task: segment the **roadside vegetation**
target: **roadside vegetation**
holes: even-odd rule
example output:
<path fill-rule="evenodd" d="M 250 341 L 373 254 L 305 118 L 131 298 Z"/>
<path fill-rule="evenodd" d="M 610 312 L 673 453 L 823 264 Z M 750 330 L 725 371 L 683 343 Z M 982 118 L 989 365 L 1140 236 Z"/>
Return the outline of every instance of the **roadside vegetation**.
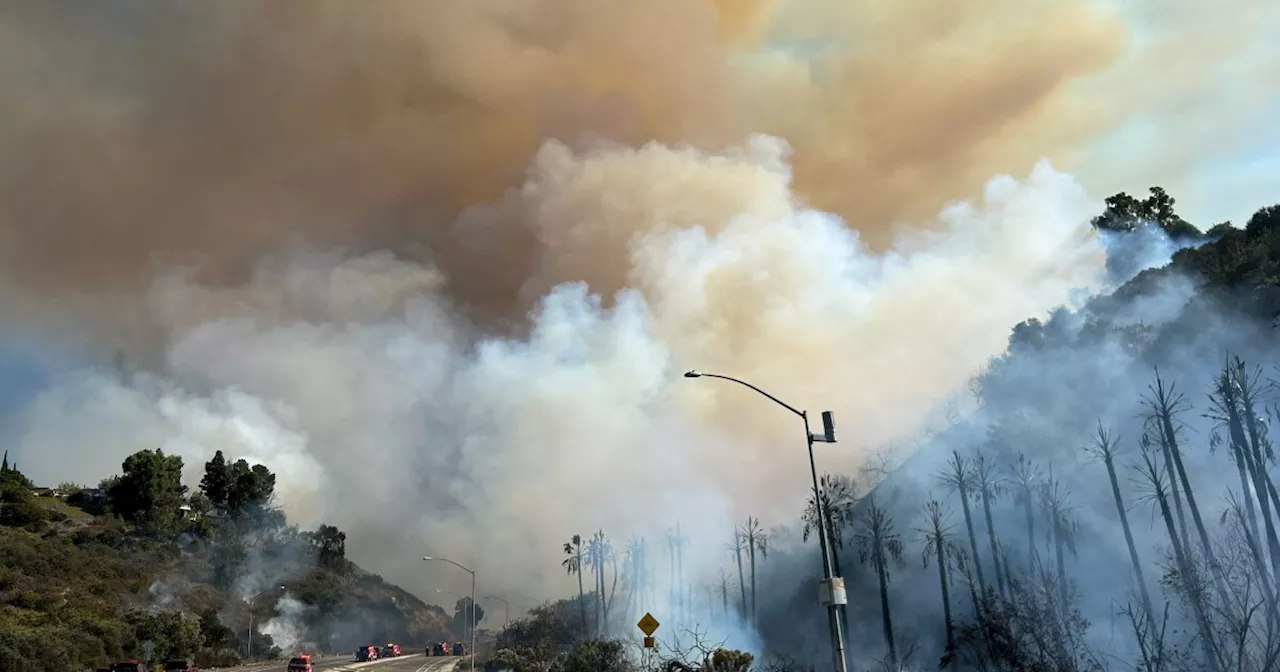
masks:
<path fill-rule="evenodd" d="M 248 654 L 249 598 L 253 596 L 253 657 L 292 656 L 277 644 L 290 644 L 306 650 L 350 651 L 367 642 L 420 642 L 452 639 L 454 618 L 347 561 L 344 532 L 330 525 L 306 532 L 290 525 L 274 504 L 275 476 L 264 466 L 226 460 L 220 452 L 206 464 L 204 478 L 195 490 L 181 483 L 182 460 L 161 450 L 145 450 L 126 457 L 121 472 L 90 489 L 67 483 L 52 489 L 35 487 L 6 457 L 0 467 L 0 670 L 7 672 L 60 672 L 94 668 L 119 659 L 143 659 L 143 641 L 153 642 L 152 661 L 189 656 L 205 667 L 238 664 Z M 275 642 L 262 629 L 274 619 L 285 617 L 303 634 L 301 642 Z M 282 617 L 281 600 L 294 601 Z"/>

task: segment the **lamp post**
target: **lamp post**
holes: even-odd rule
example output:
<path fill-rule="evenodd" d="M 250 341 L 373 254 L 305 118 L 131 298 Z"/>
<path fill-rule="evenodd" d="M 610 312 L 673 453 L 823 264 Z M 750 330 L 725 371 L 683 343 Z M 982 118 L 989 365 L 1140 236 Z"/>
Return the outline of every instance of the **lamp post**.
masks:
<path fill-rule="evenodd" d="M 260 592 L 249 598 L 249 623 L 247 635 L 247 658 L 252 660 L 252 646 L 253 624 L 253 602 L 260 596 L 268 592 L 269 589 Z M 277 588 L 282 593 L 287 589 L 282 585 Z"/>
<path fill-rule="evenodd" d="M 750 383 L 727 376 L 690 370 L 684 374 L 684 378 L 715 378 L 732 382 L 751 389 L 801 418 L 803 422 L 807 445 L 819 539 L 823 563 L 824 578 L 822 597 L 828 609 L 830 636 L 833 648 L 835 672 L 846 672 L 846 665 L 840 607 L 846 603 L 842 582 L 838 583 L 833 575 L 830 544 L 827 534 L 827 513 L 822 505 L 813 453 L 813 442 L 835 443 L 835 438 L 832 414 L 828 410 L 822 413 L 824 429 L 822 434 L 811 433 L 807 412 L 797 409 Z"/>
<path fill-rule="evenodd" d="M 487 596 L 483 599 L 492 600 L 496 600 L 502 602 L 504 605 L 504 629 L 509 623 L 509 612 L 510 604 L 506 599 L 494 596 Z"/>
<path fill-rule="evenodd" d="M 424 556 L 423 561 L 440 561 L 449 563 L 471 574 L 471 599 L 469 620 L 470 638 L 471 646 L 470 650 L 471 654 L 471 664 L 470 669 L 474 671 L 475 667 L 475 594 L 476 574 L 474 570 L 463 565 L 451 559 L 440 557 Z"/>

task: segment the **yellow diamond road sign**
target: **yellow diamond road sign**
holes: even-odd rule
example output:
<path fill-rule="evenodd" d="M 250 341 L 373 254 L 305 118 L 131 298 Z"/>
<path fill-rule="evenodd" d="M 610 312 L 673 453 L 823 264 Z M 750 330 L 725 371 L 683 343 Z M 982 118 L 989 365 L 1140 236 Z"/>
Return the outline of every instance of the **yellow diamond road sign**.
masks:
<path fill-rule="evenodd" d="M 651 636 L 658 628 L 660 624 L 650 613 L 646 613 L 637 624 L 637 627 L 648 636 Z"/>

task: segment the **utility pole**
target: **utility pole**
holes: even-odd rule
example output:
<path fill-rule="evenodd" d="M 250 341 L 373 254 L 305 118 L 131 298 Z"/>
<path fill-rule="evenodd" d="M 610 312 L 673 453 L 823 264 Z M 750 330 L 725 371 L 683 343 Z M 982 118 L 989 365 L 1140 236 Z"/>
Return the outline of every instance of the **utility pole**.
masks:
<path fill-rule="evenodd" d="M 470 633 L 470 660 L 471 662 L 470 669 L 474 672 L 475 668 L 475 600 L 476 572 L 472 569 L 465 566 L 451 559 L 440 557 L 424 556 L 423 561 L 441 561 L 449 563 L 471 574 L 471 586 L 470 609 L 469 616 L 464 609 L 464 616 L 468 616 Z"/>
<path fill-rule="evenodd" d="M 823 563 L 824 579 L 821 583 L 821 602 L 827 608 L 831 641 L 833 649 L 833 664 L 836 672 L 847 672 L 844 644 L 844 631 L 839 607 L 847 602 L 843 578 L 833 576 L 830 543 L 827 533 L 827 524 L 829 512 L 825 511 L 819 486 L 813 452 L 813 443 L 818 442 L 835 443 L 835 437 L 833 417 L 830 411 L 823 411 L 822 416 L 824 430 L 822 434 L 813 434 L 810 429 L 807 412 L 799 410 L 750 383 L 732 377 L 689 370 L 683 376 L 687 378 L 709 377 L 729 381 L 749 388 L 803 419 L 807 446 L 819 540 Z"/>

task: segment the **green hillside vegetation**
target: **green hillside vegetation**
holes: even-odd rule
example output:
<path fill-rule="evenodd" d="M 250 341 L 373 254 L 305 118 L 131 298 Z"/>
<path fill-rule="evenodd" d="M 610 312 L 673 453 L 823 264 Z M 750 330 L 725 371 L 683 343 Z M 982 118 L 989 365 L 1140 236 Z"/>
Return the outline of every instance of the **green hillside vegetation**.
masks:
<path fill-rule="evenodd" d="M 452 638 L 453 616 L 364 571 L 345 558 L 345 533 L 326 524 L 313 531 L 298 531 L 273 504 L 275 476 L 263 466 L 225 460 L 220 451 L 207 465 L 200 486 L 193 492 L 181 483 L 181 458 L 157 450 L 136 452 L 123 461 L 121 474 L 104 480 L 97 489 L 64 484 L 55 489 L 37 488 L 5 458 L 0 468 L 0 670 L 7 672 L 60 672 L 95 668 L 114 660 L 143 657 L 143 641 L 153 641 L 152 663 L 174 657 L 191 657 L 204 666 L 236 664 L 246 656 L 250 611 L 246 596 L 253 593 L 254 658 L 290 655 L 258 629 L 277 615 L 277 605 L 286 596 L 303 604 L 298 613 L 307 650 L 349 651 L 364 643 L 396 641 L 407 645 Z"/>

